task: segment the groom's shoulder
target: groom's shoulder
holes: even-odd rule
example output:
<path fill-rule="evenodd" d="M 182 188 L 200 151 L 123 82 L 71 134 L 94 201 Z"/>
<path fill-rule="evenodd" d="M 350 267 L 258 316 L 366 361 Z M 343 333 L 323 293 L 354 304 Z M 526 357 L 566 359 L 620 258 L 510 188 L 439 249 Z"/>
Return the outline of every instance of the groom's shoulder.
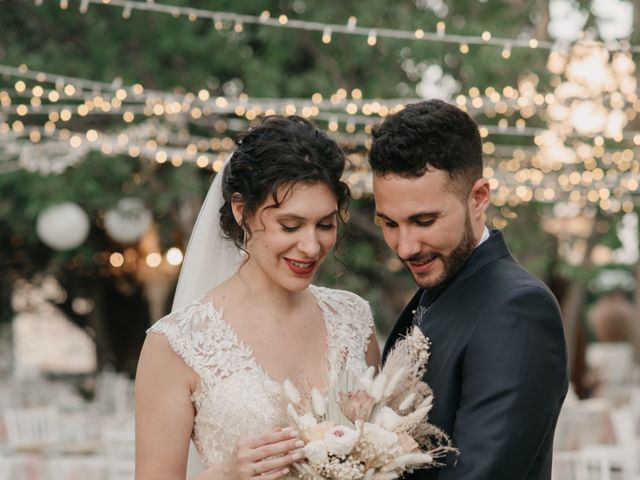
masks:
<path fill-rule="evenodd" d="M 490 311 L 501 310 L 506 304 L 513 308 L 519 307 L 527 309 L 534 305 L 539 309 L 559 315 L 560 309 L 556 297 L 547 285 L 539 278 L 518 263 L 511 257 L 495 263 L 476 278 L 476 287 L 482 292 L 476 291 L 489 299 Z"/>
<path fill-rule="evenodd" d="M 482 269 L 477 276 L 476 282 L 494 290 L 500 292 L 507 294 L 525 290 L 531 290 L 540 292 L 540 294 L 553 296 L 552 292 L 542 280 L 523 266 L 515 259 L 509 255 L 487 265 L 488 268 Z"/>

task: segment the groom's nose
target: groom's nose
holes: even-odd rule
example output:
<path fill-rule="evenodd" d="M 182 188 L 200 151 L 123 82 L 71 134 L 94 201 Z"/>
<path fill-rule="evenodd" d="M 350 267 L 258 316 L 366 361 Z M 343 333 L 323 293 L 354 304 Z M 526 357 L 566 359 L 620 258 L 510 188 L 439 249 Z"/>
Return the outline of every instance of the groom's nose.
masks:
<path fill-rule="evenodd" d="M 411 258 L 420 253 L 420 243 L 417 237 L 411 228 L 398 228 L 397 245 L 397 255 L 404 260 Z"/>

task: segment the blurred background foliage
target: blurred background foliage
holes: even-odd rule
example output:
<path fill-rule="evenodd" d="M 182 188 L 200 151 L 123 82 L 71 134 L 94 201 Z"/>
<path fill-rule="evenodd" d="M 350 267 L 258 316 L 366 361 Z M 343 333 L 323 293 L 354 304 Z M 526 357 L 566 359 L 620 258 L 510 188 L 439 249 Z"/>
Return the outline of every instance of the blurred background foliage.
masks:
<path fill-rule="evenodd" d="M 509 60 L 502 59 L 498 48 L 472 46 L 468 55 L 462 55 L 457 44 L 409 41 L 380 38 L 372 48 L 363 37 L 334 34 L 330 43 L 324 45 L 318 32 L 245 25 L 239 34 L 229 27 L 216 31 L 211 22 L 136 11 L 123 20 L 122 9 L 90 4 L 87 13 L 78 13 L 79 2 L 70 1 L 64 10 L 60 2 L 44 1 L 41 5 L 19 0 L 0 1 L 0 64 L 15 66 L 26 64 L 30 69 L 126 85 L 141 83 L 145 88 L 182 93 L 207 89 L 212 96 L 244 93 L 255 98 L 308 98 L 318 91 L 327 99 L 339 88 L 361 90 L 363 98 L 415 99 L 421 76 L 417 66 L 437 65 L 458 82 L 456 94 L 472 87 L 500 89 L 535 71 L 542 87 L 548 81 L 547 52 L 535 49 L 513 49 Z M 11 287 L 18 278 L 30 279 L 44 272 L 54 275 L 67 291 L 67 298 L 58 305 L 96 340 L 100 365 L 111 363 L 121 370 L 133 372 L 145 330 L 153 320 L 143 277 L 139 272 L 112 269 L 107 254 L 122 248 L 105 234 L 102 218 L 124 196 L 140 197 L 152 212 L 160 250 L 175 246 L 184 250 L 195 215 L 214 173 L 185 162 L 180 168 L 118 155 L 91 154 L 60 175 L 42 175 L 21 170 L 0 174 L 0 321 L 9 322 L 13 316 L 10 298 Z M 345 25 L 349 16 L 356 16 L 359 26 L 435 31 L 437 23 L 444 20 L 449 34 L 479 35 L 491 30 L 493 37 L 549 39 L 550 5 L 549 0 L 456 0 L 340 1 L 295 0 L 237 1 L 172 0 L 171 4 L 257 15 L 264 10 L 294 18 Z M 372 220 L 374 200 L 367 195 L 352 200 L 349 223 L 334 257 L 326 263 L 316 283 L 352 290 L 371 301 L 379 330 L 384 336 L 415 288 L 410 276 L 387 248 Z M 563 306 L 569 326 L 573 317 L 580 326 L 588 300 L 587 284 L 607 265 L 594 265 L 588 253 L 581 265 L 569 264 L 559 253 L 559 238 L 541 227 L 543 218 L 551 213 L 553 205 L 533 201 L 510 209 L 505 236 L 517 259 L 551 286 Z M 91 220 L 91 231 L 85 244 L 68 252 L 55 252 L 39 241 L 34 228 L 38 215 L 49 205 L 70 200 L 82 206 Z M 620 245 L 616 227 L 622 214 L 601 213 L 588 240 L 588 249 L 603 244 L 615 249 Z M 109 116 L 93 116 L 90 120 L 74 117 L 68 125 L 107 130 L 113 127 Z M 73 297 L 91 297 L 95 308 L 78 314 L 72 307 Z M 588 16 L 587 27 L 594 22 L 590 0 L 573 3 Z M 192 127 L 192 133 L 205 137 L 220 136 L 218 131 L 204 127 Z M 508 142 L 530 146 L 531 138 L 513 137 Z M 634 274 L 635 265 L 613 265 Z M 532 118 L 529 125 L 544 125 L 544 119 Z M 572 339 L 585 334 L 568 329 Z M 639 36 L 636 30 L 630 40 L 637 43 Z M 167 295 L 163 313 L 171 306 Z M 634 15 L 640 9 L 634 1 Z"/>

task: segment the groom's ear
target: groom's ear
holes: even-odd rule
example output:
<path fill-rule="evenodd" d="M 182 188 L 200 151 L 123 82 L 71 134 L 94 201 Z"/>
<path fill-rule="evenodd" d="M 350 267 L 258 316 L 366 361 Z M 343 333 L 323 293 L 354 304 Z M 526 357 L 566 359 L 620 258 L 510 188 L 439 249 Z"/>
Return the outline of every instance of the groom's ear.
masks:
<path fill-rule="evenodd" d="M 231 203 L 231 209 L 235 219 L 238 225 L 242 226 L 243 224 L 244 210 L 246 202 L 245 203 L 244 199 L 241 194 L 236 192 L 232 195 L 230 205 Z"/>
<path fill-rule="evenodd" d="M 469 208 L 475 218 L 482 218 L 490 203 L 490 188 L 488 179 L 480 178 L 474 183 L 470 192 L 469 199 Z"/>

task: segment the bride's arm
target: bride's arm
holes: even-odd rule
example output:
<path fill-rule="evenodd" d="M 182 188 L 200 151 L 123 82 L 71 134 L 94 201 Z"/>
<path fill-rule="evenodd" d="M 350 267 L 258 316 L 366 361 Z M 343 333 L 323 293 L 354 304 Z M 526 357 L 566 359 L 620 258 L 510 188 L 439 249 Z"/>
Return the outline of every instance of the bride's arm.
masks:
<path fill-rule="evenodd" d="M 185 479 L 189 444 L 194 420 L 194 410 L 191 400 L 192 392 L 197 385 L 197 376 L 170 347 L 164 335 L 149 333 L 146 339 L 140 356 L 136 378 L 135 416 L 136 420 L 136 480 L 179 480 Z"/>
<path fill-rule="evenodd" d="M 136 480 L 185 480 L 189 443 L 193 427 L 195 413 L 191 400 L 192 394 L 198 386 L 198 377 L 171 348 L 163 335 L 152 333 L 147 336 L 140 358 L 136 379 Z M 239 440 L 233 455 L 204 471 L 191 480 L 241 480 L 258 476 L 263 480 L 275 480 L 283 477 L 290 471 L 291 464 L 303 457 L 302 447 L 303 443 L 298 437 L 298 433 L 287 430 L 279 430 L 255 437 Z"/>
<path fill-rule="evenodd" d="M 374 328 L 372 333 L 370 337 L 366 353 L 366 361 L 369 366 L 375 366 L 378 371 L 380 367 L 380 362 L 381 356 L 378 339 Z"/>

